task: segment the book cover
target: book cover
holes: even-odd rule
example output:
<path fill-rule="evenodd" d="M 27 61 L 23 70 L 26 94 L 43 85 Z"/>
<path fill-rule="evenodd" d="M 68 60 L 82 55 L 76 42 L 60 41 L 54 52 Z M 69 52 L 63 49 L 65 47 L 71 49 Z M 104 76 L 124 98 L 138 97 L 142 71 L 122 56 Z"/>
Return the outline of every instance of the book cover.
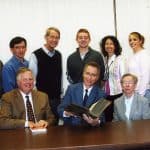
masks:
<path fill-rule="evenodd" d="M 95 103 L 90 106 L 90 108 L 88 108 L 74 104 L 72 104 L 68 105 L 65 109 L 65 111 L 68 111 L 74 114 L 74 115 L 82 117 L 82 114 L 85 114 L 92 117 L 92 118 L 96 118 L 100 116 L 103 112 L 111 103 L 112 102 L 105 99 L 101 99 L 99 100 Z"/>

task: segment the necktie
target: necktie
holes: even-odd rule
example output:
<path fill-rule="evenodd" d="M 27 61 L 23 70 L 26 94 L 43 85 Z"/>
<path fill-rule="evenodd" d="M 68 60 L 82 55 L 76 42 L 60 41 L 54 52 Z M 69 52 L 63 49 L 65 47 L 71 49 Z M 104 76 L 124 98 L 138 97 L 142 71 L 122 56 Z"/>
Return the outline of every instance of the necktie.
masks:
<path fill-rule="evenodd" d="M 85 89 L 85 94 L 83 100 L 83 106 L 86 106 L 87 101 L 88 97 L 88 89 Z"/>
<path fill-rule="evenodd" d="M 35 123 L 35 119 L 33 111 L 32 106 L 29 100 L 29 96 L 28 95 L 24 97 L 26 97 L 26 105 L 27 109 L 28 121 L 31 121 Z"/>

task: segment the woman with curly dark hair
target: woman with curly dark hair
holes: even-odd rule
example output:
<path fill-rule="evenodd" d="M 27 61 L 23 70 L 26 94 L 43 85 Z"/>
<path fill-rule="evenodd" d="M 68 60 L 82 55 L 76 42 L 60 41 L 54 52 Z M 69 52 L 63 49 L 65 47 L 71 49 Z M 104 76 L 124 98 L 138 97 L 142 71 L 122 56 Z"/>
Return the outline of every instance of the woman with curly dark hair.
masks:
<path fill-rule="evenodd" d="M 112 121 L 113 115 L 113 102 L 114 100 L 122 95 L 122 90 L 120 82 L 120 80 L 123 74 L 124 74 L 127 72 L 126 61 L 125 57 L 121 55 L 122 49 L 118 40 L 115 36 L 109 35 L 103 38 L 100 43 L 101 50 L 103 54 L 105 62 L 105 73 L 104 77 L 105 83 L 104 88 L 107 95 L 107 100 L 108 98 L 111 102 L 112 100 L 112 105 L 108 107 L 105 112 L 106 121 Z"/>

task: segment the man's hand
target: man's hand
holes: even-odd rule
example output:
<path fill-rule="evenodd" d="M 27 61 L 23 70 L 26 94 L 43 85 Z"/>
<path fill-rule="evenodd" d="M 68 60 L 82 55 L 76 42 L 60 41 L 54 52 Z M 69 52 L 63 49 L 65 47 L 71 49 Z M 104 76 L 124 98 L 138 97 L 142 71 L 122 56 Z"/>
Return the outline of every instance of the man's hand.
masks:
<path fill-rule="evenodd" d="M 83 118 L 86 122 L 92 126 L 99 126 L 100 122 L 99 118 L 95 118 L 93 119 L 92 117 L 88 116 L 85 114 L 83 114 Z"/>
<path fill-rule="evenodd" d="M 66 117 L 75 116 L 74 114 L 68 111 L 64 111 L 64 114 Z"/>
<path fill-rule="evenodd" d="M 33 129 L 34 127 L 35 129 L 36 125 L 34 122 L 30 121 L 28 121 L 28 127 Z"/>
<path fill-rule="evenodd" d="M 40 120 L 40 121 L 36 123 L 36 126 L 39 128 L 46 128 L 48 126 L 48 122 L 44 120 Z"/>
<path fill-rule="evenodd" d="M 41 128 L 46 128 L 48 126 L 48 122 L 44 121 L 45 120 L 40 120 L 40 121 L 35 123 L 30 121 L 28 123 L 29 128 L 33 128 L 31 129 L 38 128 L 36 129 Z"/>

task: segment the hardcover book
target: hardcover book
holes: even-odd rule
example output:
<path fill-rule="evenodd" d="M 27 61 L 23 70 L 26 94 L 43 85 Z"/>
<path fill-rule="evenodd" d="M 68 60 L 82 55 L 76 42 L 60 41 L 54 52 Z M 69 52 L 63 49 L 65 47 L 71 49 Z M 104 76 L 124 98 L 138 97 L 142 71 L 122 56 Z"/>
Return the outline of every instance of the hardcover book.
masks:
<path fill-rule="evenodd" d="M 90 106 L 90 108 L 88 108 L 74 104 L 71 104 L 66 107 L 65 110 L 66 111 L 73 113 L 74 115 L 82 117 L 82 114 L 85 114 L 92 117 L 92 118 L 96 118 L 100 116 L 103 112 L 111 103 L 112 102 L 105 99 L 101 99 L 99 100 Z"/>

